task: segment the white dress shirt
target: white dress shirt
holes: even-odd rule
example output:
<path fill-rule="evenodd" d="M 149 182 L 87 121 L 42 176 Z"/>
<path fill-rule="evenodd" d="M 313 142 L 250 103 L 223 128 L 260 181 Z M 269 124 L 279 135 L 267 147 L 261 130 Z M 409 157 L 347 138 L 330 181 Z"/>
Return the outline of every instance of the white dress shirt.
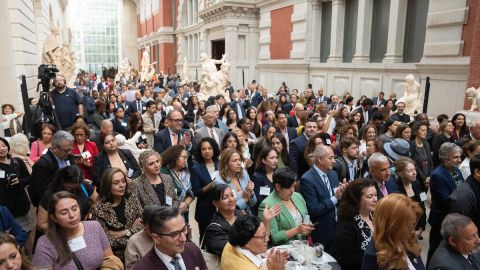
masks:
<path fill-rule="evenodd" d="M 173 264 L 171 262 L 173 258 L 173 257 L 170 256 L 165 254 L 158 250 L 156 246 L 154 246 L 154 249 L 156 254 L 163 262 L 169 270 L 175 270 L 175 268 Z M 187 270 L 186 266 L 180 253 L 176 254 L 176 257 L 178 257 L 178 261 L 180 265 L 183 270 Z"/>

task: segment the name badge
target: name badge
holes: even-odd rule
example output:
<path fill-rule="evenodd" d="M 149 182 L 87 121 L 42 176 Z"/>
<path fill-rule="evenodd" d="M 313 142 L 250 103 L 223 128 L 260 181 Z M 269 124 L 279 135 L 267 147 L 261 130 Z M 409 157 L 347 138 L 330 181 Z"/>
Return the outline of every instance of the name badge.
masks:
<path fill-rule="evenodd" d="M 44 151 L 42 151 L 42 155 L 47 153 L 48 149 L 44 149 Z"/>
<path fill-rule="evenodd" d="M 141 137 L 142 139 L 146 139 L 148 137 L 144 134 L 142 134 Z"/>
<path fill-rule="evenodd" d="M 146 108 L 145 105 L 144 107 L 143 105 L 142 110 L 144 110 L 145 112 Z"/>
<path fill-rule="evenodd" d="M 260 187 L 260 195 L 267 196 L 270 194 L 270 187 L 266 186 L 264 187 Z"/>
<path fill-rule="evenodd" d="M 68 241 L 69 249 L 70 247 L 71 252 L 75 252 L 82 249 L 87 247 L 86 243 L 83 236 L 80 236 Z"/>
<path fill-rule="evenodd" d="M 426 201 L 427 197 L 425 192 L 423 192 L 419 194 L 421 202 L 422 202 Z"/>
<path fill-rule="evenodd" d="M 68 160 L 65 161 L 66 165 L 67 166 L 71 166 L 70 161 Z"/>
<path fill-rule="evenodd" d="M 237 198 L 237 194 L 235 190 L 233 188 L 232 191 L 233 195 L 236 199 Z"/>
<path fill-rule="evenodd" d="M 326 144 L 329 145 L 331 144 L 331 140 L 330 139 L 326 139 Z"/>
<path fill-rule="evenodd" d="M 0 178 L 5 178 L 5 171 L 1 170 L 0 171 Z"/>
<path fill-rule="evenodd" d="M 134 172 L 134 170 L 130 168 L 128 170 L 128 176 L 127 174 L 128 178 L 131 178 Z"/>
<path fill-rule="evenodd" d="M 122 126 L 127 127 L 127 123 L 121 123 Z"/>
<path fill-rule="evenodd" d="M 173 205 L 173 201 L 171 197 L 170 196 L 166 196 L 165 200 L 165 204 L 169 206 L 172 206 Z"/>

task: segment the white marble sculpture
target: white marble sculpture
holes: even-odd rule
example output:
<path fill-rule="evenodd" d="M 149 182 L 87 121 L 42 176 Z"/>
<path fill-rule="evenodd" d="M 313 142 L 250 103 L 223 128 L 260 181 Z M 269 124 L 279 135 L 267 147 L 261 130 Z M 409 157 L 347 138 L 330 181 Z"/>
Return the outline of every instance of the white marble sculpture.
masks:
<path fill-rule="evenodd" d="M 156 62 L 152 63 L 150 63 L 150 55 L 149 50 L 150 50 L 149 46 L 146 46 L 143 53 L 141 63 L 141 72 L 140 70 L 141 81 L 150 81 L 152 77 L 155 73 L 155 70 L 153 66 L 157 63 Z"/>
<path fill-rule="evenodd" d="M 57 64 L 56 62 L 58 62 L 62 54 L 61 49 L 62 51 L 62 42 L 61 40 L 59 28 L 55 26 L 50 26 L 51 35 L 47 37 L 44 44 L 44 48 L 42 58 L 42 63 L 47 64 Z M 59 66 L 57 65 L 57 69 Z"/>
<path fill-rule="evenodd" d="M 480 87 L 477 89 L 473 88 L 475 87 L 471 87 L 466 89 L 466 96 L 470 99 L 472 100 L 470 111 L 475 111 L 478 107 L 479 109 L 480 99 Z"/>
<path fill-rule="evenodd" d="M 118 67 L 118 71 L 116 77 L 115 76 L 115 81 L 123 81 L 123 83 L 131 79 L 132 75 L 132 66 L 128 58 L 126 58 L 122 60 Z"/>
<path fill-rule="evenodd" d="M 422 88 L 420 84 L 415 80 L 414 74 L 408 74 L 405 78 L 407 84 L 405 89 L 404 96 L 398 99 L 397 103 L 400 102 L 404 102 L 405 106 L 404 113 L 413 116 L 417 110 L 417 113 L 421 113 L 423 108 L 422 92 Z"/>
<path fill-rule="evenodd" d="M 186 57 L 184 57 L 183 70 L 183 81 L 184 83 L 188 83 L 190 82 L 189 73 L 189 65 L 188 61 Z"/>
<path fill-rule="evenodd" d="M 229 95 L 225 95 L 224 89 L 228 80 L 228 75 L 230 64 L 226 60 L 226 55 L 223 55 L 222 59 L 218 60 L 210 59 L 206 53 L 201 53 L 200 58 L 202 62 L 201 81 L 200 79 L 201 88 L 200 93 L 203 99 L 208 99 L 208 97 L 213 96 L 220 94 L 224 95 L 227 100 Z M 221 70 L 217 70 L 216 64 L 221 64 Z"/>

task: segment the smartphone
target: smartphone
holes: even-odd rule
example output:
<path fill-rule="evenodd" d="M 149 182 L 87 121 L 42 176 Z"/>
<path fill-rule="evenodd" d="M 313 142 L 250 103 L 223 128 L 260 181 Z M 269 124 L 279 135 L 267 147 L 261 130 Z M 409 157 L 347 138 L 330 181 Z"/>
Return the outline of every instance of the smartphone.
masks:
<path fill-rule="evenodd" d="M 78 160 L 82 159 L 82 155 L 80 154 L 75 154 L 74 157 L 75 160 Z"/>
<path fill-rule="evenodd" d="M 13 180 L 17 178 L 17 175 L 15 174 L 10 174 L 7 180 L 7 188 L 11 188 L 12 186 L 12 184 Z"/>

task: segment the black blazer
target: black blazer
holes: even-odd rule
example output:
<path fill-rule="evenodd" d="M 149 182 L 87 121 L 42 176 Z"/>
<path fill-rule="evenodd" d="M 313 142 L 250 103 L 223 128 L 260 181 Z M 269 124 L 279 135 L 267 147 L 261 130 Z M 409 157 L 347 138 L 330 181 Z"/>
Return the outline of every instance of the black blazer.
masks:
<path fill-rule="evenodd" d="M 420 195 L 421 193 L 425 193 L 424 190 L 421 183 L 417 179 L 416 181 L 412 183 L 412 188 L 414 192 L 414 196 L 410 198 L 419 203 L 423 210 L 423 214 L 420 218 L 416 226 L 416 229 L 423 228 L 421 229 L 425 230 L 426 222 L 426 210 L 424 201 L 421 200 L 421 196 Z M 403 194 L 407 196 L 407 194 L 403 185 L 403 184 L 400 179 L 395 179 L 395 180 L 397 187 L 397 192 L 401 194 Z M 426 198 L 426 194 L 425 194 L 425 198 Z"/>
<path fill-rule="evenodd" d="M 126 115 L 130 116 L 131 115 L 134 113 L 138 112 L 137 105 L 137 100 L 134 101 L 126 103 L 126 109 L 125 111 Z M 145 112 L 146 108 L 144 110 L 146 103 L 140 100 L 141 110 L 140 114 L 142 114 Z"/>
<path fill-rule="evenodd" d="M 287 118 L 287 123 L 288 127 L 292 127 L 296 128 L 298 127 L 300 123 L 299 124 L 295 115 L 291 116 Z"/>
<path fill-rule="evenodd" d="M 298 137 L 298 135 L 296 129 L 292 127 L 287 126 L 287 132 L 289 137 L 289 141 L 286 143 L 289 143 Z M 281 130 L 278 127 L 276 130 L 277 133 L 282 134 Z"/>
<path fill-rule="evenodd" d="M 103 150 L 94 158 L 93 175 L 93 181 L 96 187 L 99 187 L 102 175 L 106 169 L 111 168 L 110 162 L 108 158 L 108 154 Z M 129 150 L 123 149 L 118 149 L 118 153 L 124 164 L 127 170 L 132 169 L 133 173 L 128 178 L 134 179 L 138 177 L 143 173 L 137 161 L 133 155 Z"/>
<path fill-rule="evenodd" d="M 42 155 L 38 161 L 33 165 L 32 172 L 30 178 L 30 183 L 28 188 L 30 196 L 31 201 L 34 206 L 38 206 L 43 196 L 47 189 L 48 184 L 51 182 L 55 173 L 58 169 L 58 163 L 53 152 L 49 149 L 46 154 Z M 75 164 L 73 155 L 69 155 L 68 160 L 71 165 Z"/>
<path fill-rule="evenodd" d="M 255 215 L 258 213 L 258 209 L 261 203 L 268 195 L 260 195 L 260 188 L 263 187 L 269 187 L 270 189 L 270 193 L 274 190 L 274 186 L 273 184 L 268 178 L 265 171 L 261 170 L 261 171 L 256 170 L 252 177 L 252 180 L 254 184 L 254 192 L 257 199 L 257 204 L 253 207 L 252 211 Z"/>
<path fill-rule="evenodd" d="M 362 263 L 364 254 L 365 244 L 368 244 L 372 239 L 372 232 L 368 229 L 361 230 L 358 224 L 359 221 L 354 220 L 354 217 L 349 219 L 340 219 L 337 224 L 335 230 L 333 246 L 333 252 L 332 256 L 336 259 L 343 269 L 356 270 L 360 270 Z M 364 221 L 363 226 L 368 226 Z M 366 231 L 370 231 L 371 232 L 367 235 Z M 366 235 L 363 235 L 364 231 Z"/>
<path fill-rule="evenodd" d="M 298 179 L 302 177 L 302 176 L 309 168 L 308 164 L 304 157 L 304 151 L 307 144 L 307 139 L 304 134 L 302 134 L 291 142 L 289 145 L 289 155 L 291 159 L 291 168 L 297 175 Z"/>
<path fill-rule="evenodd" d="M 193 165 L 190 170 L 190 177 L 192 188 L 194 194 L 197 198 L 197 202 L 195 212 L 195 219 L 199 224 L 208 225 L 215 211 L 213 204 L 208 192 L 206 194 L 203 190 L 204 187 L 209 184 L 212 180 L 206 166 L 204 162 L 198 162 Z M 218 170 L 218 160 L 215 160 L 215 169 Z"/>
<path fill-rule="evenodd" d="M 115 117 L 112 121 L 113 127 L 113 131 L 123 135 L 126 139 L 130 139 L 129 130 L 127 126 L 123 126 L 121 122 L 116 118 Z"/>
<path fill-rule="evenodd" d="M 169 130 L 170 129 L 166 128 L 154 134 L 154 150 L 161 154 L 169 147 L 172 146 L 172 142 L 170 137 Z M 193 136 L 186 129 L 182 129 L 178 132 L 177 137 L 179 141 L 187 133 L 188 133 L 193 143 Z"/>

